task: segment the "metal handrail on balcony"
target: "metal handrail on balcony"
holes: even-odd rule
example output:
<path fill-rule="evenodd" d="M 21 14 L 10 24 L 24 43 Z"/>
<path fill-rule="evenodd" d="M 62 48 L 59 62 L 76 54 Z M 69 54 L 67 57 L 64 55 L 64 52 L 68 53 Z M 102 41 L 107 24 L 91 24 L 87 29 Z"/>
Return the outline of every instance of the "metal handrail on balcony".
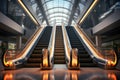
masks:
<path fill-rule="evenodd" d="M 68 35 L 66 31 L 66 28 L 63 26 L 62 25 L 62 30 L 64 42 L 65 52 L 66 62 L 69 70 L 70 69 L 79 69 L 80 67 L 78 59 L 78 52 L 77 48 L 73 49 L 72 48 L 69 40 Z"/>
<path fill-rule="evenodd" d="M 103 13 L 99 18 L 100 22 L 101 21 L 106 17 L 112 13 L 113 13 L 116 8 L 119 8 L 120 10 L 120 1 L 116 2 L 112 7 L 111 5 L 110 9 Z"/>
<path fill-rule="evenodd" d="M 6 55 L 9 54 L 10 51 L 12 54 L 13 50 L 7 50 L 5 54 L 4 55 L 3 60 L 5 67 L 8 67 L 12 69 L 17 67 L 15 66 L 18 66 L 22 64 L 23 64 L 23 62 L 27 60 L 31 53 L 30 51 L 31 51 L 34 46 L 35 48 L 35 45 L 39 38 L 42 34 L 42 33 L 45 28 L 46 27 L 39 27 L 37 31 L 32 35 L 26 44 L 23 50 L 21 51 L 19 51 L 21 52 L 11 58 L 10 56 L 10 58 Z"/>

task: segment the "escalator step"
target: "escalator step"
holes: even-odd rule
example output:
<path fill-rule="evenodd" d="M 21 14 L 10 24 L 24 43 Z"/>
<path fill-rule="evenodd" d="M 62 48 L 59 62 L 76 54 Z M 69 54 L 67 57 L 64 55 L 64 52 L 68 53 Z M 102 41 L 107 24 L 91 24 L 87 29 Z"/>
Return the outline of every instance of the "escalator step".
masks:
<path fill-rule="evenodd" d="M 93 63 L 80 63 L 80 67 L 97 67 L 97 65 Z"/>
<path fill-rule="evenodd" d="M 92 59 L 90 58 L 85 59 L 87 58 L 81 58 L 79 59 L 80 63 L 82 63 L 86 62 L 87 63 L 92 62 Z"/>
<path fill-rule="evenodd" d="M 53 52 L 58 53 L 64 53 L 64 50 L 56 50 Z"/>
<path fill-rule="evenodd" d="M 56 56 L 55 55 L 54 60 L 64 60 L 65 58 L 64 54 L 63 56 Z"/>
<path fill-rule="evenodd" d="M 54 56 L 62 56 L 66 54 L 63 53 L 58 53 L 54 54 Z"/>
<path fill-rule="evenodd" d="M 43 60 L 40 58 L 29 58 L 28 61 L 30 63 L 39 63 Z"/>
<path fill-rule="evenodd" d="M 80 58 L 81 57 L 86 58 L 87 56 L 87 58 L 91 56 L 88 54 L 78 54 Z"/>
<path fill-rule="evenodd" d="M 35 50 L 32 52 L 38 53 L 42 52 L 42 50 Z"/>
<path fill-rule="evenodd" d="M 62 31 L 62 27 L 56 27 L 56 33 L 55 44 L 54 57 L 54 63 L 57 64 L 65 64 L 65 56 L 64 51 L 65 53 L 64 48 L 63 40 Z"/>
<path fill-rule="evenodd" d="M 35 54 L 33 54 L 29 57 L 34 58 L 38 58 L 42 57 L 42 54 L 38 53 L 40 54 L 33 53 Z"/>
<path fill-rule="evenodd" d="M 83 45 L 75 31 L 73 27 L 66 27 L 66 28 L 68 35 L 68 36 L 70 40 L 70 42 L 72 46 L 72 48 L 77 48 L 78 50 L 79 55 L 78 53 L 79 57 L 80 65 L 83 67 L 91 67 L 89 66 L 93 67 L 97 66 L 92 62 L 92 59 L 88 53 L 85 49 Z"/>
<path fill-rule="evenodd" d="M 54 64 L 65 64 L 66 63 L 65 60 L 54 60 Z"/>
<path fill-rule="evenodd" d="M 35 64 L 37 63 L 28 63 L 24 66 L 27 67 L 31 67 L 32 68 L 36 67 L 40 67 L 40 63 Z"/>

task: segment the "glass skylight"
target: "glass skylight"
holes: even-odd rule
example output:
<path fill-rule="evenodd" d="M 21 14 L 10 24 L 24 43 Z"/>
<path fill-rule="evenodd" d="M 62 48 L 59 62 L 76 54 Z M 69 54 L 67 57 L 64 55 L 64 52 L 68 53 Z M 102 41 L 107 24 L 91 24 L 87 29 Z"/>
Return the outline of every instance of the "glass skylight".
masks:
<path fill-rule="evenodd" d="M 72 7 L 71 7 L 73 4 L 74 0 L 42 0 L 43 6 L 46 13 L 46 15 L 48 19 L 50 25 L 63 25 L 61 24 L 67 25 L 67 23 L 68 23 L 71 12 Z"/>
<path fill-rule="evenodd" d="M 73 25 L 73 22 L 76 22 L 80 14 L 83 12 L 84 8 L 85 7 L 88 0 L 80 0 L 79 4 L 77 4 L 77 9 L 76 7 L 73 7 L 73 5 L 75 6 L 76 4 L 73 4 L 77 1 L 75 0 L 41 0 L 40 4 L 37 3 L 40 1 L 34 0 L 26 0 L 31 3 L 30 4 L 33 9 L 33 10 L 38 17 L 38 18 L 42 24 L 45 20 L 47 24 L 52 26 L 60 24 L 62 25 L 63 23 L 66 27 L 66 25 L 71 25 L 71 21 Z M 39 5 L 42 5 L 44 9 L 43 14 L 42 11 Z M 74 14 L 71 15 L 71 12 L 74 11 Z M 72 8 L 75 8 L 73 11 Z M 45 12 L 45 17 L 44 15 Z M 47 20 L 46 18 L 47 16 Z"/>

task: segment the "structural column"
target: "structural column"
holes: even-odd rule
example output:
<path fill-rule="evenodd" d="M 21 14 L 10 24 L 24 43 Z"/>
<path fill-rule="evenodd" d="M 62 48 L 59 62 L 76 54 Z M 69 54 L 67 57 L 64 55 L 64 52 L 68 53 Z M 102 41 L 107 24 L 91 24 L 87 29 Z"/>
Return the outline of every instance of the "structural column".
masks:
<path fill-rule="evenodd" d="M 95 37 L 96 45 L 97 47 L 101 47 L 102 41 L 101 36 L 100 35 L 96 35 Z"/>
<path fill-rule="evenodd" d="M 15 37 L 17 38 L 16 41 L 16 49 L 21 49 L 22 43 L 22 37 L 20 36 Z"/>

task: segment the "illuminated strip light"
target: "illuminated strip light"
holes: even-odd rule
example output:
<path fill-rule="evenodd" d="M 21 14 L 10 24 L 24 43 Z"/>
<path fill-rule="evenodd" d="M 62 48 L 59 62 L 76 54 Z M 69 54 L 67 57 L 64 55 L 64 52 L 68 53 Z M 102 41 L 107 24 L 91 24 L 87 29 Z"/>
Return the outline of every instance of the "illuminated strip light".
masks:
<path fill-rule="evenodd" d="M 96 4 L 98 1 L 99 0 L 94 0 L 94 1 L 90 7 L 86 12 L 82 18 L 78 23 L 81 24 L 90 12 Z"/>
<path fill-rule="evenodd" d="M 40 25 L 39 24 L 30 12 L 27 8 L 22 1 L 23 0 L 18 0 L 19 3 L 27 13 L 36 25 Z"/>

